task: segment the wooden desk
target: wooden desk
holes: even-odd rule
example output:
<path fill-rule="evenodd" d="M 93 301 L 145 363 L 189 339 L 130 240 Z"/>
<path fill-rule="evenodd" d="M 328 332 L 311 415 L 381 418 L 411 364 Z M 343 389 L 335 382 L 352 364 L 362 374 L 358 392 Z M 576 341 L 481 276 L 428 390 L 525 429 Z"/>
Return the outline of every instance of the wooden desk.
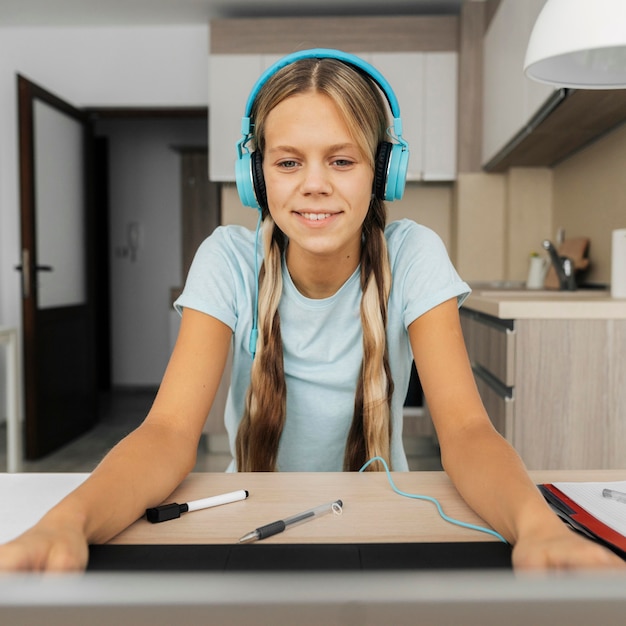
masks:
<path fill-rule="evenodd" d="M 491 536 L 452 525 L 443 521 L 432 503 L 402 497 L 393 492 L 385 473 L 274 473 L 198 474 L 190 475 L 167 501 L 181 503 L 239 489 L 247 489 L 250 495 L 247 500 L 182 515 L 179 519 L 154 525 L 141 518 L 110 543 L 140 544 L 145 543 L 191 543 L 232 544 L 245 534 L 257 527 L 337 499 L 344 503 L 342 515 L 325 515 L 312 522 L 293 526 L 282 533 L 266 539 L 262 543 L 341 543 L 445 541 L 485 541 Z M 393 473 L 393 479 L 397 487 L 406 492 L 430 495 L 438 499 L 448 515 L 475 524 L 484 524 L 463 502 L 444 472 Z"/>
<path fill-rule="evenodd" d="M 233 543 L 254 528 L 333 500 L 342 499 L 344 506 L 342 516 L 326 515 L 312 522 L 294 526 L 276 536 L 266 539 L 262 543 L 327 543 L 497 541 L 493 536 L 451 524 L 443 520 L 432 503 L 403 497 L 393 492 L 385 473 L 287 473 L 191 474 L 167 501 L 181 503 L 239 489 L 247 489 L 251 495 L 247 500 L 182 515 L 178 520 L 156 524 L 140 519 L 110 542 L 128 544 L 157 543 Z M 392 472 L 393 481 L 399 489 L 408 493 L 429 495 L 438 499 L 447 515 L 462 521 L 485 526 L 484 522 L 463 502 L 445 472 Z M 623 479 L 626 472 L 616 470 L 531 472 L 534 482 L 563 481 L 595 481 Z"/>
<path fill-rule="evenodd" d="M 450 524 L 441 519 L 433 503 L 402 497 L 392 491 L 385 473 L 192 473 L 165 501 L 182 503 L 240 489 L 247 489 L 251 495 L 247 500 L 181 515 L 179 519 L 154 525 L 141 518 L 109 542 L 115 544 L 232 544 L 249 531 L 262 525 L 336 499 L 343 499 L 344 508 L 342 516 L 326 515 L 312 522 L 294 526 L 276 536 L 266 539 L 262 543 L 352 543 L 453 542 L 498 541 L 490 535 Z M 12 502 L 14 515 L 0 529 L 0 542 L 6 541 L 37 521 L 52 505 L 86 478 L 86 474 L 0 474 L 0 491 L 5 502 Z M 393 480 L 398 488 L 409 493 L 429 495 L 438 499 L 447 515 L 462 521 L 480 525 L 486 525 L 461 499 L 444 472 L 392 472 Z M 624 480 L 625 470 L 551 470 L 530 472 L 535 483 L 555 481 L 595 481 Z"/>

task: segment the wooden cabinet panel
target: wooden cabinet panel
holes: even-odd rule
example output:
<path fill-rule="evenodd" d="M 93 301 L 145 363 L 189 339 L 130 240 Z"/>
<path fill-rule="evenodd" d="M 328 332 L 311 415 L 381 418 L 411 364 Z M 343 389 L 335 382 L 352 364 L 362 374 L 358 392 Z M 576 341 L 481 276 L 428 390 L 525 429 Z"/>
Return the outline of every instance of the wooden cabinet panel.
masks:
<path fill-rule="evenodd" d="M 481 398 L 496 428 L 517 450 L 529 469 L 613 469 L 626 467 L 626 358 L 626 319 L 519 319 L 514 321 L 514 332 L 506 333 L 507 320 L 499 320 L 462 307 L 461 322 Z"/>
<path fill-rule="evenodd" d="M 512 323 L 506 324 L 485 315 L 477 314 L 467 309 L 463 309 L 461 320 L 463 330 L 468 350 L 472 364 L 488 372 L 505 386 L 513 386 L 515 381 L 515 331 Z"/>
<path fill-rule="evenodd" d="M 515 382 L 515 330 L 512 322 L 499 320 L 466 308 L 461 308 L 461 324 L 471 364 L 474 371 L 477 387 L 488 415 L 499 433 L 512 443 L 514 410 L 513 389 Z"/>
<path fill-rule="evenodd" d="M 516 380 L 516 411 L 519 416 L 514 425 L 514 441 L 529 467 L 536 469 L 626 468 L 625 386 L 626 372 L 623 356 L 626 352 L 626 320 L 584 320 L 519 320 L 518 348 L 516 358 L 518 376 Z"/>
<path fill-rule="evenodd" d="M 483 378 L 479 374 L 475 375 L 476 384 L 486 410 L 496 430 L 504 437 L 510 440 L 513 422 L 513 412 L 514 408 L 513 399 L 506 395 L 501 395 Z"/>

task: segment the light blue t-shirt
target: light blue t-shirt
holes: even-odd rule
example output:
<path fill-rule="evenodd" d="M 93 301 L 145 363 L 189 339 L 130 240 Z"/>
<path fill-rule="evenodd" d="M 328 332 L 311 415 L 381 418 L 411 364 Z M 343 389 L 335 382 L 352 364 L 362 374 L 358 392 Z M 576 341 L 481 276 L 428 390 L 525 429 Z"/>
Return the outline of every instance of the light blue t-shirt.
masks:
<path fill-rule="evenodd" d="M 287 389 L 287 416 L 279 447 L 277 469 L 281 471 L 342 471 L 346 440 L 353 416 L 356 385 L 362 359 L 362 329 L 360 319 L 360 269 L 356 271 L 333 296 L 323 299 L 311 299 L 304 296 L 295 287 L 283 261 L 283 292 L 279 306 L 284 354 L 284 367 Z M 433 231 L 410 220 L 401 220 L 388 225 L 385 232 L 393 277 L 389 303 L 387 331 L 389 359 L 395 389 L 392 401 L 391 463 L 394 470 L 407 471 L 408 467 L 402 441 L 402 409 L 409 382 L 412 357 L 407 328 L 418 317 L 446 300 L 456 297 L 460 305 L 470 292 L 469 286 L 461 280 L 450 261 L 443 242 Z M 174 305 L 180 313 L 185 306 L 206 313 L 220 320 L 233 330 L 233 362 L 231 384 L 225 410 L 225 423 L 233 456 L 237 431 L 244 408 L 252 361 L 249 345 L 256 287 L 254 256 L 254 232 L 238 226 L 225 226 L 217 229 L 199 248 L 190 269 L 184 290 Z M 228 470 L 236 470 L 234 460 Z"/>

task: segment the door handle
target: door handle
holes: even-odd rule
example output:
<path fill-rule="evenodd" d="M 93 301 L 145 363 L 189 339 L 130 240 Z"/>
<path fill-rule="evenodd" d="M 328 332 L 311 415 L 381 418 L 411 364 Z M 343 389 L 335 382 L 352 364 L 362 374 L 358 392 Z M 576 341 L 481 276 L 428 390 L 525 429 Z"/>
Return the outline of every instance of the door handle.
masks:
<path fill-rule="evenodd" d="M 30 296 L 30 273 L 29 252 L 27 249 L 23 249 L 22 254 L 22 263 L 14 267 L 15 270 L 22 272 L 22 284 L 23 298 L 25 299 Z M 37 271 L 44 271 L 49 272 L 54 271 L 53 266 L 47 265 L 38 265 L 33 268 Z"/>

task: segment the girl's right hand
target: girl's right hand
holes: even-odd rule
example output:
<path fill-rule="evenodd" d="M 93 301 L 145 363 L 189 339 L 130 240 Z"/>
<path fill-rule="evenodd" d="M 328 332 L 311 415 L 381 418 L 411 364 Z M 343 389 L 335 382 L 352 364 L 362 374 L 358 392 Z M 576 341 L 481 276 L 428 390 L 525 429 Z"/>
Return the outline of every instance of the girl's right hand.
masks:
<path fill-rule="evenodd" d="M 86 539 L 82 533 L 72 528 L 62 527 L 40 523 L 36 525 L 12 541 L 0 546 L 0 571 L 54 571 L 58 572 L 83 571 L 86 567 L 88 559 L 88 545 Z"/>

